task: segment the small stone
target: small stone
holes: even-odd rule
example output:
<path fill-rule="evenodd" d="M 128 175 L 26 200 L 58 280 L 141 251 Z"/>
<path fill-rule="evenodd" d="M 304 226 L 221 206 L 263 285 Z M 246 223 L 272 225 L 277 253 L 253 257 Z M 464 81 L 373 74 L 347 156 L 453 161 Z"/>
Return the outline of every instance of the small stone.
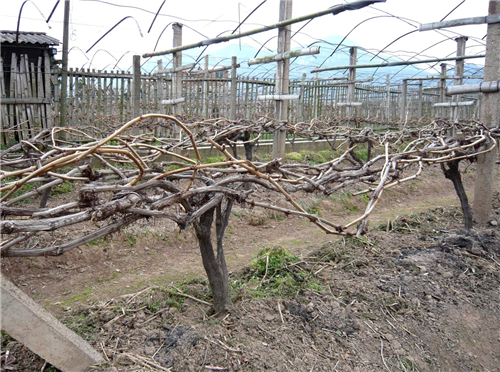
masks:
<path fill-rule="evenodd" d="M 402 347 L 402 346 L 399 341 L 395 340 L 394 339 L 391 343 L 391 344 L 394 350 L 395 349 L 401 349 Z"/>
<path fill-rule="evenodd" d="M 156 352 L 156 348 L 152 346 L 148 346 L 144 347 L 144 354 L 147 355 L 152 355 Z"/>
<path fill-rule="evenodd" d="M 402 356 L 406 354 L 406 351 L 403 349 L 397 349 L 393 351 L 393 354 L 400 356 Z"/>
<path fill-rule="evenodd" d="M 419 299 L 415 297 L 416 298 L 412 298 L 411 302 L 417 307 L 420 307 L 420 303 Z"/>
<path fill-rule="evenodd" d="M 102 321 L 106 322 L 114 318 L 114 313 L 110 311 L 106 310 L 104 311 L 102 311 L 99 315 L 99 319 Z"/>
<path fill-rule="evenodd" d="M 115 362 L 120 365 L 128 365 L 132 364 L 132 362 L 127 356 L 122 354 L 118 354 L 115 358 Z"/>
<path fill-rule="evenodd" d="M 270 315 L 270 314 L 266 316 L 265 319 L 265 320 L 270 322 L 271 321 L 275 320 L 276 318 L 276 316 L 274 315 Z"/>
<path fill-rule="evenodd" d="M 445 271 L 442 275 L 443 277 L 448 279 L 453 277 L 453 273 L 448 271 L 446 273 Z"/>
<path fill-rule="evenodd" d="M 489 223 L 491 224 L 489 225 L 496 226 L 498 225 L 498 222 L 495 220 L 491 220 Z"/>

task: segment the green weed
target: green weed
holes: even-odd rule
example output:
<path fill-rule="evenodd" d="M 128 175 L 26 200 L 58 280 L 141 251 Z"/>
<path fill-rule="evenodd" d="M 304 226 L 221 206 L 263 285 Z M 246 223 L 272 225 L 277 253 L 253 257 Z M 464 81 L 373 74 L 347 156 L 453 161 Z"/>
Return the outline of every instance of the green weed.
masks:
<path fill-rule="evenodd" d="M 126 233 L 126 237 L 125 235 L 126 240 L 129 244 L 133 245 L 137 244 L 138 239 L 137 236 L 131 233 Z"/>

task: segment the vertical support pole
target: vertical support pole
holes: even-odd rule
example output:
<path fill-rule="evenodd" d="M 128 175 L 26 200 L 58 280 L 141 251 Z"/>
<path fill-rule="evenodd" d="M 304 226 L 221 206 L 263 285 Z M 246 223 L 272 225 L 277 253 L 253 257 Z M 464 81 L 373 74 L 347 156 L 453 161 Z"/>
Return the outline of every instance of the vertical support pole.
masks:
<path fill-rule="evenodd" d="M 446 102 L 446 78 L 443 78 L 446 76 L 447 72 L 447 66 L 444 62 L 440 65 L 441 67 L 441 76 L 444 77 L 440 79 L 439 86 L 439 102 L 442 103 Z M 441 117 L 445 117 L 446 108 L 445 107 L 441 107 L 440 106 L 439 111 Z"/>
<path fill-rule="evenodd" d="M 203 116 L 208 119 L 209 113 L 209 88 L 208 79 L 209 75 L 208 71 L 209 67 L 209 56 L 205 54 L 204 61 L 204 72 L 203 91 Z"/>
<path fill-rule="evenodd" d="M 232 120 L 237 120 L 236 113 L 237 91 L 237 57 L 233 55 L 232 59 L 231 70 L 231 81 L 230 114 L 230 119 Z"/>
<path fill-rule="evenodd" d="M 182 71 L 172 72 L 172 93 L 173 99 L 181 98 L 182 94 Z M 173 46 L 174 48 L 182 45 L 182 24 L 176 23 L 172 24 L 173 32 Z M 173 61 L 172 59 L 174 69 L 182 66 L 182 52 L 173 53 Z M 178 103 L 173 105 L 173 115 L 182 115 L 182 103 Z M 174 125 L 174 138 L 180 138 L 181 131 L 179 126 Z"/>
<path fill-rule="evenodd" d="M 465 63 L 463 59 L 461 60 L 456 60 L 455 66 L 454 79 L 454 85 L 462 85 L 463 81 L 464 65 Z M 463 36 L 455 39 L 457 43 L 457 51 L 456 55 L 461 56 L 465 55 L 465 50 L 467 38 Z M 460 110 L 458 106 L 452 107 L 452 119 L 454 123 L 458 123 L 459 112 Z M 461 95 L 454 95 L 453 102 L 457 103 L 461 101 Z M 454 136 L 456 135 L 456 129 L 457 128 L 453 127 L 451 135 Z"/>
<path fill-rule="evenodd" d="M 391 100 L 390 85 L 391 81 L 390 78 L 390 74 L 387 74 L 386 77 L 386 89 L 387 93 L 386 102 L 386 120 L 390 120 L 391 112 Z"/>
<path fill-rule="evenodd" d="M 288 58 L 277 62 L 276 79 L 276 94 L 288 94 L 289 80 L 289 70 L 290 62 Z M 280 158 L 284 158 L 285 154 L 286 134 L 286 130 L 280 129 L 274 131 L 273 140 L 273 146 L 272 157 L 275 159 Z M 278 31 L 278 53 L 282 53 L 290 50 L 291 32 L 291 25 L 284 27 L 280 27 Z M 284 100 L 275 100 L 275 119 L 279 121 L 287 120 L 288 101 Z M 292 18 L 292 0 L 280 0 L 279 17 L 279 22 Z"/>
<path fill-rule="evenodd" d="M 140 97 L 141 83 L 141 79 L 140 68 L 141 70 L 140 62 L 141 58 L 140 55 L 134 55 L 133 58 L 133 88 L 132 86 L 133 92 L 133 118 L 140 116 Z"/>
<path fill-rule="evenodd" d="M 348 78 L 347 97 L 347 102 L 350 103 L 354 102 L 355 96 L 355 85 L 354 81 L 356 80 L 356 68 L 349 68 Z M 357 47 L 350 47 L 350 65 L 357 65 Z M 347 116 L 350 117 L 354 114 L 354 107 L 348 104 L 347 109 Z"/>
<path fill-rule="evenodd" d="M 473 213 L 474 218 L 477 224 L 484 225 L 488 222 L 492 208 L 492 203 L 493 191 L 496 178 L 496 173 L 497 145 L 492 151 L 477 156 L 477 168 L 475 182 Z M 496 81 L 500 80 L 500 60 L 498 57 L 500 54 L 500 23 L 488 24 L 487 32 L 486 51 L 484 74 L 484 81 Z M 500 110 L 500 92 L 495 93 L 483 93 L 481 113 L 481 120 L 486 127 L 499 126 Z M 500 0 L 489 0 L 489 15 L 500 14 Z"/>
<path fill-rule="evenodd" d="M 423 82 L 421 81 L 419 82 L 418 99 L 418 117 L 419 119 L 422 118 L 423 112 Z"/>
<path fill-rule="evenodd" d="M 64 13 L 63 38 L 62 65 L 62 70 L 60 104 L 60 127 L 67 127 L 67 91 L 68 69 L 68 55 L 69 33 L 69 27 L 70 5 L 70 0 L 65 0 Z"/>
<path fill-rule="evenodd" d="M 401 92 L 401 96 L 400 105 L 401 103 L 400 112 L 401 122 L 402 124 L 404 120 L 405 121 L 406 114 L 407 98 L 407 89 L 408 81 L 407 79 L 403 79 L 402 87 Z"/>
<path fill-rule="evenodd" d="M 319 74 L 320 73 L 316 72 L 313 79 L 313 84 L 312 89 L 313 87 L 312 112 L 313 118 L 317 118 L 318 116 L 318 112 L 319 100 L 318 96 L 319 92 L 318 88 L 319 82 Z"/>
<path fill-rule="evenodd" d="M 157 74 L 157 84 L 158 98 L 158 102 L 159 112 L 165 115 L 166 111 L 166 110 L 165 106 L 161 104 L 161 101 L 166 98 L 165 96 L 164 83 L 163 74 Z M 163 66 L 162 59 L 158 59 L 160 60 L 157 60 L 157 70 L 159 71 L 163 69 Z"/>
<path fill-rule="evenodd" d="M 303 122 L 304 120 L 304 97 L 305 87 L 306 73 L 303 73 L 300 87 L 299 100 L 297 116 L 297 122 Z"/>

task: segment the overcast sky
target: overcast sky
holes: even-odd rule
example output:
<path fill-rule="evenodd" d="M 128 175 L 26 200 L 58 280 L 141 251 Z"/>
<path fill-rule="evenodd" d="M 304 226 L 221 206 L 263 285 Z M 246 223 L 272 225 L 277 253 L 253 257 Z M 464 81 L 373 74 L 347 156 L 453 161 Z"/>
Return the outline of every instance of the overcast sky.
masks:
<path fill-rule="evenodd" d="M 279 0 L 243 0 L 239 1 L 221 0 L 143 0 L 71 0 L 69 66 L 110 70 L 114 68 L 127 69 L 132 65 L 132 55 L 153 52 L 157 43 L 156 50 L 164 50 L 172 47 L 173 37 L 171 23 L 178 22 L 183 24 L 183 45 L 218 36 L 230 34 L 243 19 L 262 3 L 243 25 L 241 30 L 248 30 L 278 22 Z M 356 28 L 348 37 L 353 43 L 374 53 L 385 47 L 399 36 L 414 30 L 419 23 L 438 22 L 459 5 L 446 20 L 487 15 L 489 0 L 388 0 L 361 10 L 344 12 L 335 16 L 329 15 L 314 19 L 292 39 L 292 49 L 296 49 L 332 35 L 344 36 L 361 21 L 368 20 Z M 455 38 L 462 35 L 469 37 L 466 54 L 471 55 L 485 52 L 486 25 L 473 25 L 452 28 L 438 31 L 414 32 L 391 45 L 387 50 L 403 59 L 453 56 L 456 50 Z M 60 1 L 49 23 L 45 23 L 57 0 L 28 0 L 24 5 L 20 22 L 20 31 L 41 31 L 62 41 L 63 30 L 64 0 Z M 3 0 L 0 12 L 0 28 L 4 30 L 16 30 L 19 12 L 24 0 Z M 326 9 L 343 1 L 311 0 L 293 0 L 293 18 Z M 266 47 L 275 51 L 277 42 L 276 38 L 277 30 L 272 30 L 240 41 L 258 47 L 267 41 Z M 134 17 L 125 20 L 89 51 L 92 45 L 120 20 L 128 16 Z M 210 54 L 228 43 L 210 46 L 205 53 Z M 292 33 L 300 29 L 305 23 L 292 25 Z M 161 11 L 148 33 L 156 13 L 164 1 Z M 315 44 L 332 51 L 334 47 L 323 43 Z M 269 50 L 263 49 L 260 56 L 271 54 Z M 484 60 L 474 60 L 474 63 L 483 64 Z M 193 62 L 186 57 L 184 63 Z"/>

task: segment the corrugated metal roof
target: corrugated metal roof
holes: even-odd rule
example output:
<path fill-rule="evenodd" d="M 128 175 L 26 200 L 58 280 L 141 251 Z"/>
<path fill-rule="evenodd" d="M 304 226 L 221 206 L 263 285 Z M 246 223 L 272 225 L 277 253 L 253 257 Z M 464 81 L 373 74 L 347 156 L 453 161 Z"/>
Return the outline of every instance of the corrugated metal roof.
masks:
<path fill-rule="evenodd" d="M 20 31 L 19 34 L 19 40 L 18 38 L 20 44 L 29 44 L 52 45 L 58 45 L 60 44 L 59 40 L 47 35 L 43 32 L 30 32 Z M 0 40 L 2 44 L 15 44 L 17 32 L 15 31 L 8 31 L 2 30 L 0 33 Z"/>

